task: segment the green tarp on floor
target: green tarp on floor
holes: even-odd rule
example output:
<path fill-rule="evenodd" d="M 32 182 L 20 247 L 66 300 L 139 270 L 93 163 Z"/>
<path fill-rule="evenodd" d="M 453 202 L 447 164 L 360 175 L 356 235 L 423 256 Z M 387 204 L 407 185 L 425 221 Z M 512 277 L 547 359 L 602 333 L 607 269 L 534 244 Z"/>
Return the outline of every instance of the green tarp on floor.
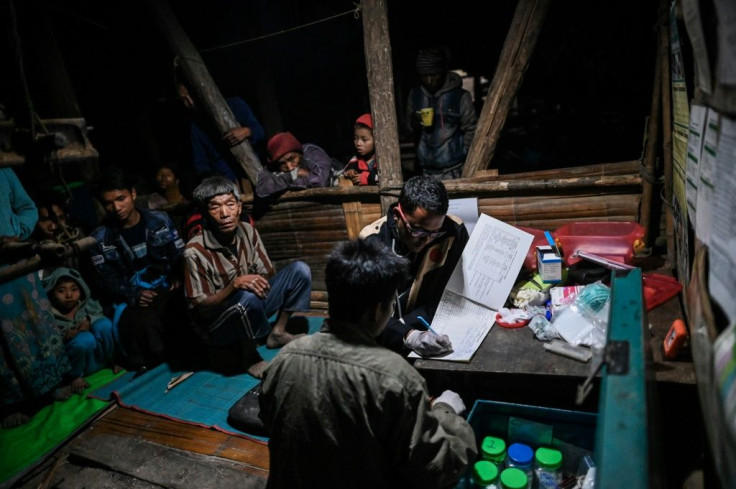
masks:
<path fill-rule="evenodd" d="M 87 398 L 87 393 L 105 385 L 121 374 L 113 374 L 111 369 L 104 369 L 86 378 L 91 387 L 82 393 L 73 395 L 69 400 L 56 402 L 43 408 L 27 424 L 11 429 L 0 429 L 0 483 L 7 481 L 51 452 L 96 413 L 111 403 L 95 399 Z"/>

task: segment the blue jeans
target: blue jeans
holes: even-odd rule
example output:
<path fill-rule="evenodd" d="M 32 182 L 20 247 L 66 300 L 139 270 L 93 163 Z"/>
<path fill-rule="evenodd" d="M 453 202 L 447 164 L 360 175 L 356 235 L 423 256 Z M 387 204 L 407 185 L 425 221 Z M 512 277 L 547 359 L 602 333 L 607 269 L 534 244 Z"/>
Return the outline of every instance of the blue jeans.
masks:
<path fill-rule="evenodd" d="M 229 297 L 223 305 L 220 314 L 209 327 L 209 337 L 211 345 L 224 346 L 247 339 L 256 340 L 266 337 L 272 331 L 268 318 L 280 311 L 292 312 L 309 310 L 310 306 L 311 286 L 311 272 L 308 265 L 300 261 L 295 261 L 280 271 L 269 280 L 270 289 L 266 298 L 262 299 L 250 291 L 238 290 Z"/>
<path fill-rule="evenodd" d="M 107 365 L 113 362 L 116 354 L 117 336 L 117 329 L 107 317 L 97 319 L 92 323 L 89 331 L 83 331 L 75 335 L 66 345 L 67 354 L 70 360 L 72 367 L 70 374 L 74 378 L 86 376 L 98 371 Z"/>

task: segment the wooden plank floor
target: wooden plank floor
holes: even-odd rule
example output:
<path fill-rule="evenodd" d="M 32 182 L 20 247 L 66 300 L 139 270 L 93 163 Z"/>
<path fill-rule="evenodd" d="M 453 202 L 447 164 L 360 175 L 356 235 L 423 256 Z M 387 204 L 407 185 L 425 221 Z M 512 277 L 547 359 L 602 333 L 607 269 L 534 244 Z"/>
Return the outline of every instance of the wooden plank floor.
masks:
<path fill-rule="evenodd" d="M 113 405 L 87 429 L 14 484 L 12 488 L 25 489 L 44 487 L 68 488 L 89 487 L 103 487 L 114 489 L 177 487 L 181 489 L 237 486 L 243 488 L 264 488 L 268 477 L 269 457 L 267 444 L 257 440 L 225 433 Z"/>
<path fill-rule="evenodd" d="M 104 417 L 100 419 L 77 439 L 72 444 L 83 442 L 89 437 L 104 435 L 111 435 L 136 438 L 168 447 L 194 453 L 222 458 L 240 463 L 244 471 L 267 478 L 269 462 L 268 444 L 257 440 L 236 436 L 213 430 L 156 416 L 130 409 L 117 407 Z"/>

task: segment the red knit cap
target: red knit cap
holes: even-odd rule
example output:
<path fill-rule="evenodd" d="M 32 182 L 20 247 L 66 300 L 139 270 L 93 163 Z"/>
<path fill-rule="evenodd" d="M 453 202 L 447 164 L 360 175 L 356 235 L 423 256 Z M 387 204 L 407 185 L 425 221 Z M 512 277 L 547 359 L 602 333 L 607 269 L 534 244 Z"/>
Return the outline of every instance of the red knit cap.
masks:
<path fill-rule="evenodd" d="M 302 152 L 303 150 L 302 144 L 289 132 L 282 132 L 271 137 L 267 143 L 267 150 L 269 154 L 269 160 L 275 162 L 285 154 L 293 151 Z"/>
<path fill-rule="evenodd" d="M 373 129 L 373 125 L 372 118 L 370 113 L 367 113 L 362 115 L 356 120 L 356 124 L 362 124 L 366 126 L 372 130 Z"/>

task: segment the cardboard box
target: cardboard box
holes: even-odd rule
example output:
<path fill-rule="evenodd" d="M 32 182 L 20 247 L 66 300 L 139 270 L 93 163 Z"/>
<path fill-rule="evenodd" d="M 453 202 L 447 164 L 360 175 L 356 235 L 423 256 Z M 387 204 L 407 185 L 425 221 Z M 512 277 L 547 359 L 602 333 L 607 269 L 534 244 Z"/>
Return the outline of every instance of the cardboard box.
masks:
<path fill-rule="evenodd" d="M 543 283 L 559 283 L 562 278 L 562 258 L 553 251 L 552 247 L 547 245 L 548 246 L 537 246 L 536 250 L 538 271 Z"/>

